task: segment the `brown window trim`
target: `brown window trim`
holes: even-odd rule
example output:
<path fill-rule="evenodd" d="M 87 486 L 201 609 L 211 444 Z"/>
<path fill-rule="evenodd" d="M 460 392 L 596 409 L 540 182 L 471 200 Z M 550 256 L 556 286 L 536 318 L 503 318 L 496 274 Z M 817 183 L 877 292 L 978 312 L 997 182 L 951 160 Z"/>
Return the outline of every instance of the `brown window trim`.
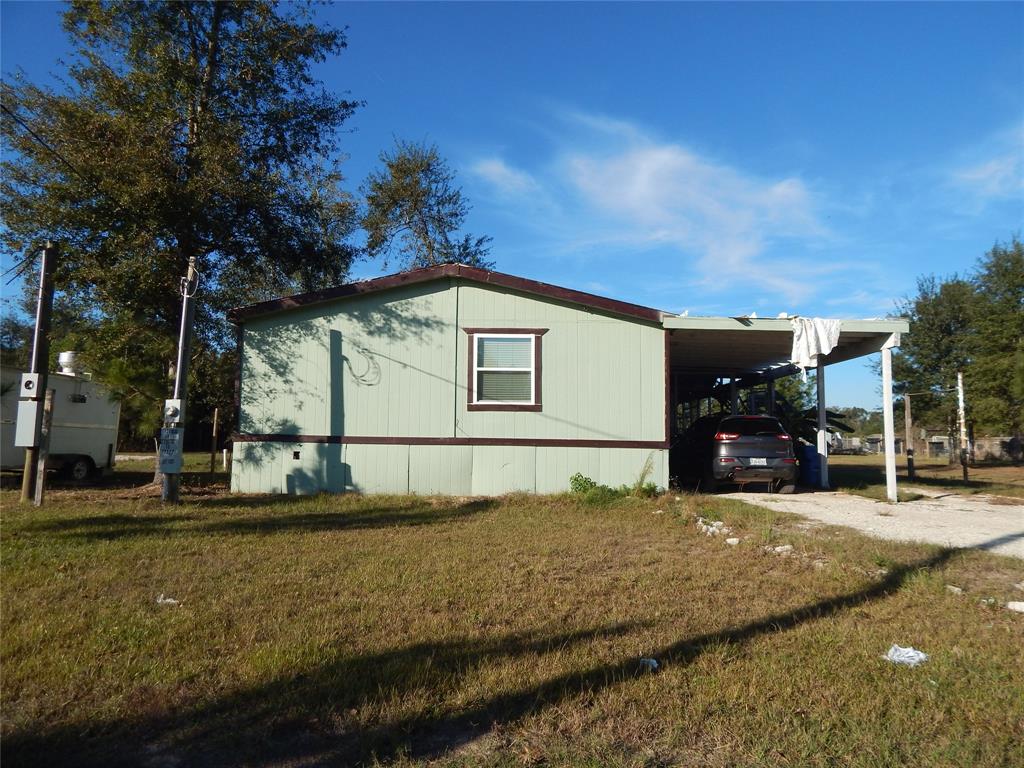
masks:
<path fill-rule="evenodd" d="M 474 412 L 488 411 L 499 412 L 542 412 L 542 337 L 548 332 L 548 328 L 489 328 L 467 327 L 462 329 L 468 335 L 467 382 L 467 411 Z M 475 336 L 479 334 L 534 336 L 534 362 L 533 369 L 534 391 L 533 403 L 520 405 L 516 404 L 491 404 L 474 402 L 475 385 L 474 354 Z"/>

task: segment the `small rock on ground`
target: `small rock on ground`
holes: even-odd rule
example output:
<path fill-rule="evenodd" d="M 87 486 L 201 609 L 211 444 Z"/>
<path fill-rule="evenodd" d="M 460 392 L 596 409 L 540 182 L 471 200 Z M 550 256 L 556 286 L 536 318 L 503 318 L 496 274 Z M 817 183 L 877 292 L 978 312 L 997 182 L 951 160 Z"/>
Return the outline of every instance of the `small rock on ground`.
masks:
<path fill-rule="evenodd" d="M 963 590 L 962 588 L 952 585 L 946 585 L 946 590 L 954 594 L 962 594 Z"/>
<path fill-rule="evenodd" d="M 1006 603 L 1006 607 L 1011 610 L 1024 613 L 1024 602 L 1018 601 L 1012 601 Z"/>
<path fill-rule="evenodd" d="M 732 537 L 734 538 L 727 538 L 725 541 L 726 544 L 731 545 L 737 545 L 741 542 L 739 538 Z"/>

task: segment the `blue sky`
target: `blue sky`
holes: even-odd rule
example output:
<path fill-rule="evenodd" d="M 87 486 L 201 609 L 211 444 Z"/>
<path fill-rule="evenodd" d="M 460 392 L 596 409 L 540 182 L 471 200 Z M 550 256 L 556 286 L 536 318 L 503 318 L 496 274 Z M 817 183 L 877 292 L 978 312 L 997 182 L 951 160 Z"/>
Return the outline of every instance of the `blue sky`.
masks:
<path fill-rule="evenodd" d="M 774 316 L 781 312 L 834 317 L 882 317 L 914 289 L 918 275 L 965 273 L 992 244 L 1021 231 L 1024 220 L 1024 3 L 915 4 L 432 4 L 344 3 L 318 9 L 323 20 L 348 29 L 349 49 L 318 69 L 329 86 L 368 103 L 351 119 L 343 142 L 353 192 L 394 138 L 434 143 L 448 159 L 473 207 L 466 230 L 494 237 L 492 257 L 503 271 L 689 314 Z M 65 51 L 57 3 L 2 3 L 2 68 L 5 75 L 20 65 L 35 80 L 61 69 L 54 61 Z M 878 383 L 862 361 L 830 367 L 829 403 L 878 407 Z M 354 276 L 380 275 L 381 264 L 363 263 Z"/>

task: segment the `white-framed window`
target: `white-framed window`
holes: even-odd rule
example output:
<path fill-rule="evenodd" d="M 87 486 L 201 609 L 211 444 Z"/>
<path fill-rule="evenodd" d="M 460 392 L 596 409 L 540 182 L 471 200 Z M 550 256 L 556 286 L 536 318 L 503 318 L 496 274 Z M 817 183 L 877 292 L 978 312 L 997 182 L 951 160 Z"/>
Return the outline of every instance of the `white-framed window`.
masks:
<path fill-rule="evenodd" d="M 534 368 L 535 346 L 535 337 L 531 335 L 478 334 L 474 336 L 474 403 L 482 404 L 532 405 L 534 401 L 534 384 L 536 372 Z"/>
<path fill-rule="evenodd" d="M 512 411 L 521 410 L 541 411 L 541 338 L 548 329 L 480 328 L 465 328 L 469 338 L 468 405 L 470 411 L 501 410 Z"/>

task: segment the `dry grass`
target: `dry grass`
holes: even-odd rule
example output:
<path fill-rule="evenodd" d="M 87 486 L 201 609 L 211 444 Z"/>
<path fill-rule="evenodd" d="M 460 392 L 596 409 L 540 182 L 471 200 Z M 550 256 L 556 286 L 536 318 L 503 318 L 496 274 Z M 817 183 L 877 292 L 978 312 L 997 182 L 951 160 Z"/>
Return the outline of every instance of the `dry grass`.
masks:
<path fill-rule="evenodd" d="M 1022 765 L 1024 617 L 1001 608 L 1004 601 L 1024 597 L 1012 584 L 1024 581 L 1024 562 L 987 554 L 877 541 L 836 529 L 805 530 L 797 519 L 733 502 L 688 495 L 589 508 L 569 498 L 445 499 L 323 496 L 296 500 L 211 494 L 208 489 L 174 509 L 147 497 L 100 500 L 98 492 L 55 491 L 45 511 L 18 508 L 10 491 L 2 494 L 2 724 L 4 765 L 261 765 L 360 764 L 529 765 Z M 893 666 L 879 658 L 893 642 L 923 648 L 932 658 L 917 670 Z M 696 515 L 724 519 L 743 540 L 736 548 L 696 533 Z M 765 553 L 766 544 L 793 543 L 791 556 Z M 657 658 L 660 672 L 644 673 L 640 657 Z M 155 603 L 160 593 L 182 601 L 176 606 Z M 945 591 L 947 582 L 965 589 L 960 596 Z"/>
<path fill-rule="evenodd" d="M 907 476 L 905 458 L 897 456 L 897 478 L 901 500 L 910 500 L 937 492 L 961 494 L 986 494 L 1013 499 L 1024 498 L 1024 466 L 1017 466 L 1007 463 L 990 463 L 969 467 L 969 482 L 964 484 L 960 464 L 950 465 L 945 460 L 915 460 L 915 478 L 912 482 Z M 859 456 L 839 455 L 829 457 L 829 479 L 832 487 L 876 499 L 885 499 L 884 455 Z"/>

